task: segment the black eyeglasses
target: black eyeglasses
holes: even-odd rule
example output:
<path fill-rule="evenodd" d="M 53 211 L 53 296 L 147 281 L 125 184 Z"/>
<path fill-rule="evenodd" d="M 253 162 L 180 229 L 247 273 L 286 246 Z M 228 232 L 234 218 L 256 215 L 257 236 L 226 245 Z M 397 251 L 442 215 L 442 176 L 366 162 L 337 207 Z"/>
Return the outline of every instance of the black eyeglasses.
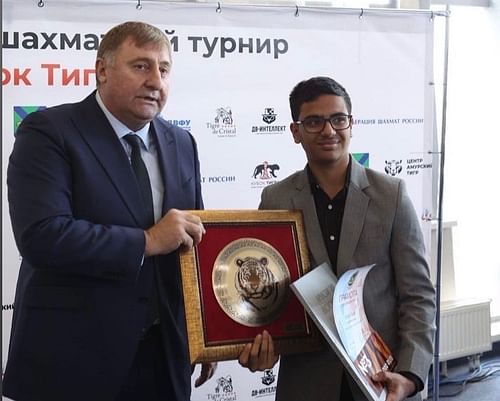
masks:
<path fill-rule="evenodd" d="M 324 130 L 326 122 L 329 122 L 334 130 L 337 131 L 345 130 L 351 126 L 351 115 L 340 113 L 341 114 L 336 114 L 326 118 L 319 116 L 310 116 L 301 121 L 297 121 L 294 123 L 303 125 L 306 132 L 314 134 L 320 133 Z"/>

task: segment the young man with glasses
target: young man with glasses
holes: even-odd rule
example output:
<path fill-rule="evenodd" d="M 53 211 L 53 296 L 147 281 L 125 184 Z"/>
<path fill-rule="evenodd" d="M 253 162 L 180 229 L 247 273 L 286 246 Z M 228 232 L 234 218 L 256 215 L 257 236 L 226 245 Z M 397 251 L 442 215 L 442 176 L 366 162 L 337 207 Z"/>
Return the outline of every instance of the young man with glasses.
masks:
<path fill-rule="evenodd" d="M 388 390 L 387 401 L 399 401 L 404 399 L 421 400 L 419 392 L 423 389 L 432 358 L 434 333 L 435 295 L 429 276 L 420 224 L 402 180 L 365 168 L 349 155 L 349 146 L 352 135 L 351 99 L 345 89 L 330 77 L 315 77 L 297 84 L 290 94 L 290 105 L 293 121 L 290 126 L 294 141 L 302 146 L 309 161 L 304 169 L 263 190 L 259 209 L 301 209 L 303 213 L 312 267 L 328 262 L 338 277 L 348 269 L 376 263 L 365 283 L 364 306 L 369 322 L 390 347 L 397 361 L 396 372 L 377 373 L 373 379 L 384 384 Z M 362 401 L 366 399 L 331 349 L 326 345 L 320 352 L 281 356 L 276 401 Z M 253 343 L 246 346 L 239 359 L 240 364 L 252 371 L 270 369 L 278 360 L 271 335 L 265 331 L 256 337 Z"/>

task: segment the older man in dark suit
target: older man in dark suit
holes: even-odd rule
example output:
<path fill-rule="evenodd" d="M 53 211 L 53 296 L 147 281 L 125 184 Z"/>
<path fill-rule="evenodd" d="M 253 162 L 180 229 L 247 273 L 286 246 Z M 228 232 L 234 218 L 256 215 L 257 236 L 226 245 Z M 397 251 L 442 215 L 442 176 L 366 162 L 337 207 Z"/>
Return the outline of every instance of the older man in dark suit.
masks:
<path fill-rule="evenodd" d="M 190 400 L 191 367 L 189 362 L 183 302 L 177 251 L 181 247 L 189 248 L 201 241 L 204 229 L 200 219 L 184 210 L 203 208 L 197 148 L 193 137 L 187 132 L 168 124 L 159 115 L 167 100 L 172 60 L 170 42 L 162 30 L 142 22 L 128 22 L 112 28 L 102 39 L 96 59 L 97 90 L 81 102 L 57 106 L 27 116 L 19 127 L 8 169 L 8 197 L 13 230 L 22 260 L 17 286 L 10 348 L 3 384 L 4 395 L 19 401 L 61 401 Z M 199 380 L 199 385 L 214 372 L 207 363 Z"/>

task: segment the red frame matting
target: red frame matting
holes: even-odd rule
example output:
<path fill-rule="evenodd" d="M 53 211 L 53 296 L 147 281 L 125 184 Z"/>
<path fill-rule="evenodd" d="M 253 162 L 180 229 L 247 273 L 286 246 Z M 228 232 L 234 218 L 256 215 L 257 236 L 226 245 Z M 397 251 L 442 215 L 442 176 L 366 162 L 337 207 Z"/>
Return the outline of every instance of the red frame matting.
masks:
<path fill-rule="evenodd" d="M 252 238 L 264 241 L 273 246 L 282 256 L 289 269 L 290 282 L 296 281 L 303 273 L 303 268 L 300 258 L 298 241 L 294 222 L 264 223 L 246 222 L 238 222 L 237 224 L 223 223 L 204 223 L 206 233 L 196 250 L 200 297 L 202 301 L 202 316 L 206 345 L 219 345 L 246 342 L 250 342 L 266 328 L 275 339 L 303 336 L 307 331 L 307 325 L 306 314 L 302 306 L 291 290 L 289 292 L 289 301 L 281 316 L 268 325 L 257 327 L 248 327 L 233 320 L 224 312 L 218 303 L 212 287 L 212 272 L 215 260 L 223 248 L 231 242 L 241 238 Z"/>

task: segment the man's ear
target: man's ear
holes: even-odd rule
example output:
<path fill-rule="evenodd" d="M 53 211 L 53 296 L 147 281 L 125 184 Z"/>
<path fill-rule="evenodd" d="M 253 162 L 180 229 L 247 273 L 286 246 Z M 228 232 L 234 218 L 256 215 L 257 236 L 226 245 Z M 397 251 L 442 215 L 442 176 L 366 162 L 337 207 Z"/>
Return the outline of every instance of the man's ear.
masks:
<path fill-rule="evenodd" d="M 299 124 L 298 124 L 294 122 L 290 123 L 290 130 L 292 133 L 294 140 L 295 143 L 301 143 L 301 139 L 300 132 L 299 133 L 300 128 Z"/>
<path fill-rule="evenodd" d="M 106 68 L 106 63 L 104 59 L 101 58 L 97 58 L 95 64 L 95 70 L 96 78 L 99 83 L 103 83 L 106 82 L 107 78 Z"/>

